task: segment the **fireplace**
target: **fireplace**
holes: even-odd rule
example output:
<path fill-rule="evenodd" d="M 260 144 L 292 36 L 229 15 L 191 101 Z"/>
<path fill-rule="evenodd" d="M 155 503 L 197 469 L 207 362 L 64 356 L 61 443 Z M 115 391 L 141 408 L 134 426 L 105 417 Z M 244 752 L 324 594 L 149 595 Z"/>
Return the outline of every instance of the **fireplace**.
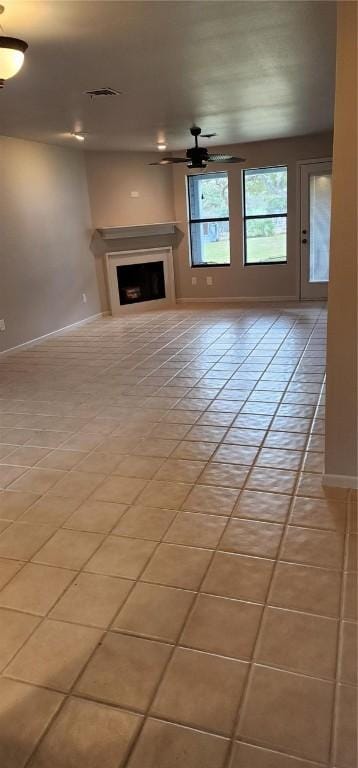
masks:
<path fill-rule="evenodd" d="M 121 305 L 157 300 L 165 298 L 165 285 L 163 261 L 154 261 L 150 262 L 127 265 L 120 265 L 116 267 L 119 293 Z"/>
<path fill-rule="evenodd" d="M 166 247 L 112 252 L 106 253 L 105 260 L 111 310 L 113 316 L 136 309 L 141 310 L 173 306 L 175 302 L 175 291 L 172 248 L 167 246 Z"/>

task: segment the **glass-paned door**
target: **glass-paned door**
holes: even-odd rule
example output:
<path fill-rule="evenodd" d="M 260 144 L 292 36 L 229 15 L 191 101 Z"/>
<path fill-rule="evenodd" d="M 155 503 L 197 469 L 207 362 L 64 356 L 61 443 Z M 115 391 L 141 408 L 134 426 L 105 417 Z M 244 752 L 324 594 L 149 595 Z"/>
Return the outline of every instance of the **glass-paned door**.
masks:
<path fill-rule="evenodd" d="M 318 299 L 327 297 L 329 272 L 330 225 L 331 215 L 332 166 L 331 160 L 301 165 L 301 299 Z"/>

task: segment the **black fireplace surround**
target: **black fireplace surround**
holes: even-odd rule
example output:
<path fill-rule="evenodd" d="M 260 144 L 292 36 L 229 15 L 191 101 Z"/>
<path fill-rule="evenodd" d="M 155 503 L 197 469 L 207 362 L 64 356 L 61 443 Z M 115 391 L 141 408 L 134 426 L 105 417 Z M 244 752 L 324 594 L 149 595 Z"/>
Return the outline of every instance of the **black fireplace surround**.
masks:
<path fill-rule="evenodd" d="M 117 277 L 120 300 L 121 305 L 130 304 L 161 299 L 165 298 L 165 289 L 164 268 L 163 261 L 151 262 L 116 266 Z"/>

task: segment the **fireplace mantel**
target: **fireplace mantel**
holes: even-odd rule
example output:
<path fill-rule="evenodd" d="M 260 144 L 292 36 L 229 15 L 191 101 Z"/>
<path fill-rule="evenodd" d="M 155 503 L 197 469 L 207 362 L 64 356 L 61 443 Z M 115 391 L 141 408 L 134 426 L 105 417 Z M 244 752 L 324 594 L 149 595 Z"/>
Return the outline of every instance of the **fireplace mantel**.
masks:
<path fill-rule="evenodd" d="M 177 222 L 163 222 L 159 223 L 140 225 L 120 226 L 116 226 L 97 228 L 97 231 L 103 239 L 124 239 L 136 237 L 141 237 L 174 234 Z"/>

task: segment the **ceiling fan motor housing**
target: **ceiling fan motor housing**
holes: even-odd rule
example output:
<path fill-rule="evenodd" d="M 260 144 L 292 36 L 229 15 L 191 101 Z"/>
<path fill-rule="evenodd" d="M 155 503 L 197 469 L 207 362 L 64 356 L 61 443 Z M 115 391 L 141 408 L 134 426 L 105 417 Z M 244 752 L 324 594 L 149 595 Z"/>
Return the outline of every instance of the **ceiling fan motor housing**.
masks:
<path fill-rule="evenodd" d="M 209 159 L 208 150 L 204 147 L 194 147 L 186 150 L 186 156 L 188 160 L 191 164 L 191 167 L 196 168 L 206 168 L 206 165 Z"/>

